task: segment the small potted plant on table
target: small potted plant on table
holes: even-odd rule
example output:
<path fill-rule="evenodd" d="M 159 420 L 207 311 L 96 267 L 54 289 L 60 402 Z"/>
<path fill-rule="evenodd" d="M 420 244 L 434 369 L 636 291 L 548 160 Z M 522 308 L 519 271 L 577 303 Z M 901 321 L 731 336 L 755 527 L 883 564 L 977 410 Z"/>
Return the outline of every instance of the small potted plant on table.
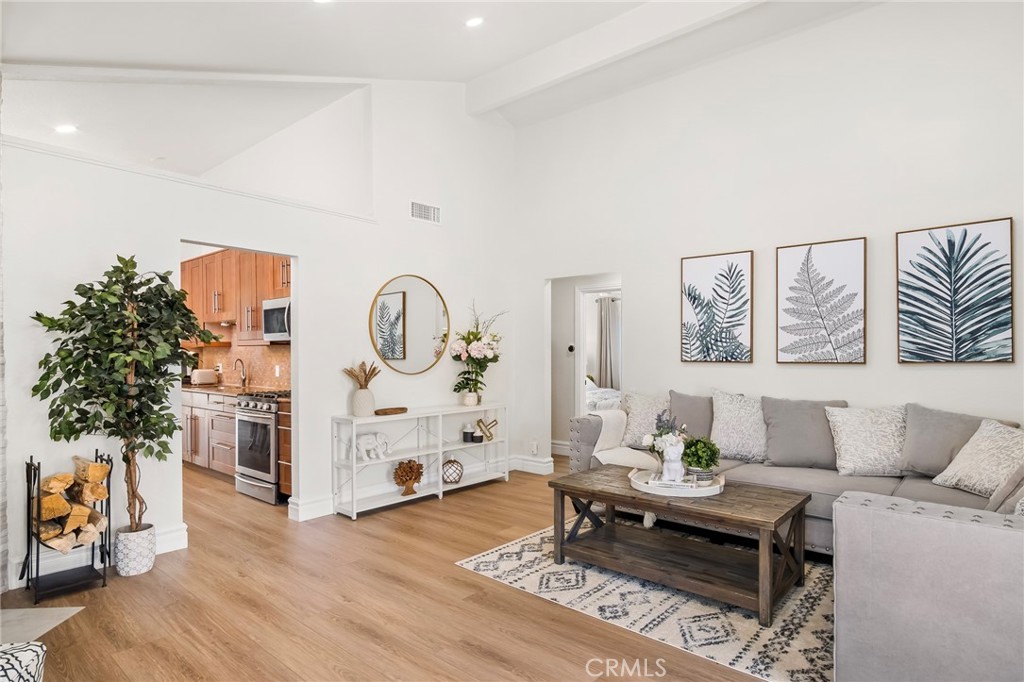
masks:
<path fill-rule="evenodd" d="M 687 439 L 683 449 L 683 458 L 689 472 L 693 474 L 699 487 L 705 487 L 711 485 L 714 480 L 714 474 L 713 469 L 720 463 L 720 449 L 710 438 L 704 437 Z"/>

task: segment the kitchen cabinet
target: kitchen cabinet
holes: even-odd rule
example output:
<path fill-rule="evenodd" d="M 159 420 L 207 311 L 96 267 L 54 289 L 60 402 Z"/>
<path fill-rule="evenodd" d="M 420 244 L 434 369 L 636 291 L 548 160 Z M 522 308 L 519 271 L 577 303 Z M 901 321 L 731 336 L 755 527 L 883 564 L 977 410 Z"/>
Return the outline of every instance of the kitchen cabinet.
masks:
<path fill-rule="evenodd" d="M 262 304 L 264 300 L 274 298 L 272 291 L 275 284 L 274 280 L 276 256 L 252 252 L 238 252 L 238 311 L 235 341 L 237 345 L 269 345 L 263 340 L 262 319 Z"/>
<path fill-rule="evenodd" d="M 291 279 L 292 269 L 291 258 L 287 256 L 275 255 L 269 255 L 270 260 L 269 263 L 268 281 L 270 285 L 267 298 L 271 299 L 289 297 L 291 294 Z"/>
<path fill-rule="evenodd" d="M 238 288 L 238 251 L 223 250 L 202 257 L 204 290 L 203 309 L 203 323 L 235 322 L 238 312 L 237 292 Z"/>
<path fill-rule="evenodd" d="M 292 496 L 292 464 L 293 460 L 292 443 L 292 401 L 288 399 L 279 399 L 278 404 L 278 427 L 277 431 L 278 443 L 278 454 L 279 494 L 285 496 Z"/>
<path fill-rule="evenodd" d="M 193 391 L 182 391 L 183 461 L 205 468 L 209 468 L 224 474 L 233 475 L 235 470 L 235 418 L 234 414 L 237 404 L 237 399 L 231 396 Z"/>

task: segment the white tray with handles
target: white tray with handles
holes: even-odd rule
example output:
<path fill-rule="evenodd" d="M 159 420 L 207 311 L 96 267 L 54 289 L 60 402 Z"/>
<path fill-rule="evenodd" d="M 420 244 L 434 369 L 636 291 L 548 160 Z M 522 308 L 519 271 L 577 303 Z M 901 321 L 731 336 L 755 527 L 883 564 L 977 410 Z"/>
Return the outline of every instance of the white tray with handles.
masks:
<path fill-rule="evenodd" d="M 721 493 L 725 485 L 725 478 L 723 474 L 716 475 L 709 485 L 701 487 L 673 487 L 651 484 L 649 479 L 656 471 L 633 469 L 628 476 L 632 487 L 639 491 L 652 494 L 671 497 L 704 497 L 713 496 Z"/>

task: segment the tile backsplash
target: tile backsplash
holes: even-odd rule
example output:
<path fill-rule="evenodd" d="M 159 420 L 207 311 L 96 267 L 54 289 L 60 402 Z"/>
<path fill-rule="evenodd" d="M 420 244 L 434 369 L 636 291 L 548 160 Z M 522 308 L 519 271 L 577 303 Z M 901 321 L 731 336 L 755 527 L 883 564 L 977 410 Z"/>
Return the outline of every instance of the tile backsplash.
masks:
<path fill-rule="evenodd" d="M 278 389 L 282 390 L 291 388 L 290 345 L 271 345 L 269 346 L 234 346 L 230 348 L 204 348 L 199 351 L 200 367 L 214 369 L 217 363 L 222 363 L 221 384 L 241 385 L 240 369 L 233 368 L 236 359 L 240 359 L 244 362 L 248 378 L 247 386 Z M 274 365 L 280 366 L 280 378 L 274 375 Z"/>

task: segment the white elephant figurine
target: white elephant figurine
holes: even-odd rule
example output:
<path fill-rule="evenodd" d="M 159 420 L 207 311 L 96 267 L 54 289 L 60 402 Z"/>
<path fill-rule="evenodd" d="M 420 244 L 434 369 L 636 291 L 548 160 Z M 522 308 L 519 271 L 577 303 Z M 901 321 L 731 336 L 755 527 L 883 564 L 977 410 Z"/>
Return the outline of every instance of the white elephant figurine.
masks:
<path fill-rule="evenodd" d="M 382 433 L 368 433 L 357 436 L 356 441 L 356 452 L 358 460 L 381 459 L 390 453 L 390 447 L 389 440 L 386 434 Z"/>

